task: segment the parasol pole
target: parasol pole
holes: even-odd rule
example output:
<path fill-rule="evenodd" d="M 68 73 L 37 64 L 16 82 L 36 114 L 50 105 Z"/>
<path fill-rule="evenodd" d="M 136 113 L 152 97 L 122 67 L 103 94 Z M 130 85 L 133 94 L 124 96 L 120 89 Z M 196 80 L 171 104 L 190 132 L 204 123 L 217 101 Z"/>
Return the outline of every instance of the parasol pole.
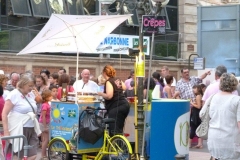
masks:
<path fill-rule="evenodd" d="M 77 53 L 76 66 L 76 88 L 78 88 L 77 84 L 79 83 L 77 83 L 78 79 L 78 70 L 79 66 L 78 68 L 79 60 L 79 52 L 77 43 L 76 36 L 74 36 L 75 42 L 77 49 Z M 78 104 L 78 98 L 77 89 L 75 92 L 75 104 Z"/>

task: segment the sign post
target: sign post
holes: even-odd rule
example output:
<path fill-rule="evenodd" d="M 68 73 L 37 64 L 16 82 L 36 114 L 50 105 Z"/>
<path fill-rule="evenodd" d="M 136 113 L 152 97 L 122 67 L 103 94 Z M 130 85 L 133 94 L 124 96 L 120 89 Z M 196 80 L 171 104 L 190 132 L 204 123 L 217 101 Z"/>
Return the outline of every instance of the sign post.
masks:
<path fill-rule="evenodd" d="M 152 33 L 165 34 L 166 32 L 166 21 L 164 16 L 159 16 L 149 15 L 145 15 L 143 16 L 142 25 L 143 25 L 142 28 L 142 32 Z"/>
<path fill-rule="evenodd" d="M 205 68 L 205 58 L 201 58 L 198 57 L 194 58 L 194 69 L 199 70 L 204 70 Z"/>
<path fill-rule="evenodd" d="M 148 100 L 149 95 L 148 94 L 150 84 L 150 80 L 152 69 L 152 58 L 154 46 L 154 40 L 155 34 L 165 34 L 166 32 L 166 21 L 164 17 L 165 16 L 148 15 L 144 15 L 142 19 L 142 32 L 145 33 L 152 33 L 152 38 L 150 54 L 148 72 L 147 92 L 146 97 L 146 105 L 147 107 L 149 103 Z M 144 125 L 143 141 L 143 145 L 145 142 L 146 128 L 146 123 L 150 124 L 149 118 L 148 120 L 149 115 L 145 112 Z M 149 144 L 150 139 L 148 138 L 146 138 L 146 142 Z M 144 145 L 142 147 L 142 153 L 144 153 Z M 145 148 L 149 149 L 149 145 L 148 146 Z M 151 102 L 150 103 L 151 105 Z"/>

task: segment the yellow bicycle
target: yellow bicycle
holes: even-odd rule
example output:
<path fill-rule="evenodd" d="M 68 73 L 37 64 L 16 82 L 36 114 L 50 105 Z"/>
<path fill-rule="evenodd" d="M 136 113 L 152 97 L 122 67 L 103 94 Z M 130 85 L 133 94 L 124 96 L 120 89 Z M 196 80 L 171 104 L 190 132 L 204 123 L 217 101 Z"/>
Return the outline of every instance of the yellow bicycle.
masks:
<path fill-rule="evenodd" d="M 85 153 L 77 154 L 79 159 L 86 160 L 101 160 L 105 158 L 111 160 L 130 160 L 131 158 L 132 152 L 132 148 L 128 140 L 122 135 L 115 135 L 111 137 L 110 136 L 107 128 L 107 124 L 116 122 L 115 121 L 115 119 L 109 118 L 105 118 L 104 120 L 103 118 L 103 123 L 105 126 L 103 137 L 103 142 L 102 146 L 98 152 L 96 153 Z M 49 160 L 67 160 L 71 159 L 69 155 L 73 153 L 69 153 L 71 148 L 64 138 L 60 137 L 57 137 L 50 141 L 48 149 L 48 154 Z"/>

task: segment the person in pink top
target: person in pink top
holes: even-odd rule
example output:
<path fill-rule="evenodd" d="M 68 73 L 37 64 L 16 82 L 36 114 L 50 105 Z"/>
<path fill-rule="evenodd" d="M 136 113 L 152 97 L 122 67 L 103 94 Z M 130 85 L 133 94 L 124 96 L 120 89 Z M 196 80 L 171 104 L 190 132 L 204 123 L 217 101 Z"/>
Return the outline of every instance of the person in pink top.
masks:
<path fill-rule="evenodd" d="M 73 86 L 70 86 L 69 84 L 70 80 L 70 76 L 68 74 L 64 73 L 63 74 L 59 76 L 58 83 L 59 87 L 58 90 L 57 99 L 59 99 L 59 101 L 62 97 L 62 85 L 63 83 L 67 83 L 68 84 L 67 88 L 67 92 L 74 92 L 74 90 Z"/>
<path fill-rule="evenodd" d="M 42 143 L 42 156 L 41 160 L 43 160 L 47 159 L 46 151 L 49 141 L 49 131 L 50 115 L 50 107 L 49 103 L 52 99 L 52 92 L 49 90 L 44 90 L 42 93 L 42 99 L 43 101 L 41 109 L 41 113 L 39 121 L 40 126 L 42 133 L 41 137 Z"/>
<path fill-rule="evenodd" d="M 134 81 L 134 72 L 132 69 L 130 72 L 130 76 L 128 78 L 125 82 L 126 89 L 130 89 L 131 87 L 130 83 L 132 82 L 130 81 Z"/>
<path fill-rule="evenodd" d="M 220 81 L 220 77 L 221 77 L 223 73 L 227 73 L 227 68 L 225 66 L 221 65 L 217 67 L 216 66 L 215 73 L 215 82 L 209 85 L 206 89 L 202 98 L 203 104 L 204 104 L 207 99 L 212 95 L 217 93 L 221 90 L 219 89 Z M 238 95 L 237 91 L 235 90 L 233 93 L 233 94 Z"/>

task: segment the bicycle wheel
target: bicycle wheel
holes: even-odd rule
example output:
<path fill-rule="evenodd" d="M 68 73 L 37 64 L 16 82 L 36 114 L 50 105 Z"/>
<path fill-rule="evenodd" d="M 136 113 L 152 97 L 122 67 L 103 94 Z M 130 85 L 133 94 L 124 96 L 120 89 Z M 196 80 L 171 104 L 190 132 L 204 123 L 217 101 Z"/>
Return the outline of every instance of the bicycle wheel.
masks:
<path fill-rule="evenodd" d="M 65 144 L 62 140 L 58 139 L 54 140 L 49 144 L 48 150 L 48 154 L 49 160 L 68 160 L 69 156 L 69 151 L 68 153 L 67 148 Z"/>
<path fill-rule="evenodd" d="M 131 159 L 132 149 L 130 143 L 126 140 L 128 139 L 126 139 L 121 136 L 116 136 L 115 138 L 115 136 L 110 140 L 111 144 L 109 144 L 109 146 L 108 151 L 110 152 L 114 152 L 118 154 L 109 154 L 109 160 L 129 160 Z"/>

